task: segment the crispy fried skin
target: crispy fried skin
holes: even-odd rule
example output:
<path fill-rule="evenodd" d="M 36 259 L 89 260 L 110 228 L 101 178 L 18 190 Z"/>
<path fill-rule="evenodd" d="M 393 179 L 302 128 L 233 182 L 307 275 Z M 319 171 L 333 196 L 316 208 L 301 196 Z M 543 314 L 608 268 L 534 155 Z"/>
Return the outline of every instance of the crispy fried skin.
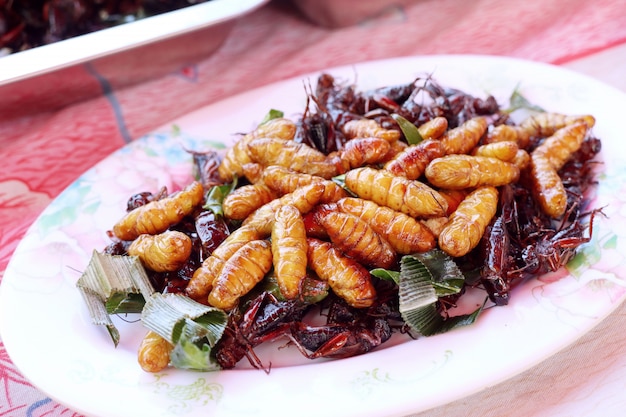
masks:
<path fill-rule="evenodd" d="M 153 271 L 160 272 L 176 271 L 182 267 L 190 257 L 192 249 L 192 243 L 190 238 L 184 233 L 177 231 L 166 231 L 157 235 L 152 235 L 144 234 L 137 237 L 131 244 L 128 249 L 129 256 L 137 256 L 145 267 Z"/>
<path fill-rule="evenodd" d="M 166 231 L 169 227 L 178 223 L 186 216 L 190 214 L 204 199 L 204 191 L 200 182 L 196 181 L 190 184 L 182 190 L 170 196 L 157 200 L 136 208 L 127 214 L 113 226 L 113 233 L 118 239 L 129 241 L 133 240 L 142 234 L 157 234 Z"/>
<path fill-rule="evenodd" d="M 308 237 L 307 242 L 307 252 L 308 262 L 312 270 L 316 273 L 319 278 L 328 283 L 333 292 L 343 299 L 352 306 L 358 308 L 370 307 L 376 298 L 376 291 L 373 285 L 370 274 L 364 267 L 354 260 L 345 256 L 329 242 L 324 242 L 320 240 Z"/>

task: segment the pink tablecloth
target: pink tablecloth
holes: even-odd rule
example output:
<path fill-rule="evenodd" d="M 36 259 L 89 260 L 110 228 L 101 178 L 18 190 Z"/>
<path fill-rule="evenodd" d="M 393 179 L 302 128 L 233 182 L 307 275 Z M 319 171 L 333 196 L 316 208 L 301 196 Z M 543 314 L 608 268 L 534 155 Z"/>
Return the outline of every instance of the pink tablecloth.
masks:
<path fill-rule="evenodd" d="M 54 112 L 33 114 L 19 119 L 0 120 L 0 254 L 1 277 L 17 244 L 37 215 L 67 186 L 84 171 L 115 150 L 155 128 L 198 107 L 255 87 L 311 71 L 361 61 L 408 55 L 464 53 L 504 55 L 558 64 L 563 64 L 626 42 L 626 2 L 618 0 L 568 0 L 553 2 L 540 0 L 510 1 L 488 0 L 425 0 L 412 2 L 409 6 L 389 6 L 359 24 L 339 29 L 329 29 L 310 23 L 286 2 L 273 2 L 241 19 L 222 48 L 214 55 L 161 78 L 101 96 Z M 21 376 L 0 344 L 0 371 L 3 389 L 0 395 L 0 416 L 74 416 L 78 414 L 56 403 L 34 388 Z M 532 387 L 524 386 L 521 390 L 532 391 Z M 462 412 L 458 407 L 450 411 Z"/>

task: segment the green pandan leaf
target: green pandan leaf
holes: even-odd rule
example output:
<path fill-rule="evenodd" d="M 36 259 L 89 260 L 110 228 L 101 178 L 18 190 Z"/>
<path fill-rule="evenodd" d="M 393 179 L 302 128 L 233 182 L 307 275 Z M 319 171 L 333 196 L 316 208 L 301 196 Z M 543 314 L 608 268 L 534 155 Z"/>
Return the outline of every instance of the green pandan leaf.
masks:
<path fill-rule="evenodd" d="M 113 314 L 141 313 L 146 299 L 150 297 L 154 290 L 145 270 L 137 257 L 104 254 L 94 250 L 89 263 L 76 284 L 87 306 L 93 323 L 106 326 L 116 347 L 119 342 L 120 336 L 110 317 Z"/>
<path fill-rule="evenodd" d="M 216 216 L 223 216 L 223 208 L 222 204 L 227 195 L 235 189 L 237 185 L 238 181 L 236 175 L 231 184 L 218 185 L 211 187 L 208 192 L 203 207 L 205 210 L 209 210 L 213 212 Z"/>
<path fill-rule="evenodd" d="M 533 104 L 525 97 L 521 94 L 519 90 L 519 86 L 516 86 L 509 99 L 509 107 L 502 112 L 509 113 L 513 113 L 514 111 L 523 109 L 538 112 L 545 112 L 545 110 L 539 106 Z"/>
<path fill-rule="evenodd" d="M 212 349 L 222 336 L 228 320 L 228 316 L 223 310 L 201 304 L 181 294 L 168 294 L 154 293 L 147 302 L 142 313 L 142 322 L 146 328 L 158 334 L 175 346 L 170 355 L 170 364 L 177 368 L 204 371 L 218 370 L 220 367 L 211 354 Z"/>
<path fill-rule="evenodd" d="M 403 117 L 395 113 L 391 115 L 398 124 L 406 139 L 409 145 L 414 145 L 420 143 L 423 139 L 416 125 L 412 123 Z"/>
<path fill-rule="evenodd" d="M 479 308 L 470 314 L 448 317 L 444 317 L 438 312 L 437 307 L 438 296 L 435 282 L 447 282 L 441 278 L 436 276 L 414 255 L 408 255 L 401 258 L 401 265 L 399 283 L 399 309 L 402 317 L 409 327 L 425 337 L 445 332 L 458 327 L 468 325 L 474 322 L 484 307 Z M 425 256 L 428 264 L 431 260 L 429 256 Z M 433 258 L 438 258 L 440 254 L 434 254 Z M 433 262 L 438 265 L 438 262 Z"/>
<path fill-rule="evenodd" d="M 261 125 L 266 123 L 270 121 L 271 120 L 284 117 L 284 112 L 279 110 L 274 109 L 270 109 L 266 115 L 265 115 L 260 124 Z"/>
<path fill-rule="evenodd" d="M 376 277 L 383 280 L 387 281 L 391 281 L 397 284 L 399 283 L 400 272 L 398 271 L 394 271 L 381 268 L 375 268 L 370 271 L 371 274 Z"/>
<path fill-rule="evenodd" d="M 465 277 L 454 260 L 442 250 L 436 249 L 414 255 L 430 272 L 433 278 L 432 283 L 438 297 L 459 293 L 463 287 L 465 282 Z"/>

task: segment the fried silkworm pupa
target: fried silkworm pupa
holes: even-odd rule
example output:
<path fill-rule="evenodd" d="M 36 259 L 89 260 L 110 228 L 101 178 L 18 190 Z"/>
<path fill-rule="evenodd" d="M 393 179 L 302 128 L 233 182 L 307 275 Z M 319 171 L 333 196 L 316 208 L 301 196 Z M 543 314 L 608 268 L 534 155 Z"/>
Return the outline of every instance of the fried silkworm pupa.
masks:
<path fill-rule="evenodd" d="M 347 196 L 347 192 L 337 184 L 331 181 L 325 180 L 323 181 L 315 182 L 299 188 L 294 191 L 268 203 L 258 209 L 244 220 L 243 225 L 256 228 L 257 230 L 266 235 L 270 234 L 276 211 L 282 206 L 289 204 L 297 208 L 302 215 L 310 211 L 319 203 L 324 203 L 333 202 Z"/>
<path fill-rule="evenodd" d="M 436 191 L 430 187 L 416 180 L 410 180 L 406 178 L 397 176 L 386 170 L 378 170 L 367 167 L 362 167 L 350 171 L 345 174 L 345 182 L 347 187 L 358 196 L 409 215 L 413 217 L 436 217 L 445 215 L 448 205 L 447 201 Z"/>
<path fill-rule="evenodd" d="M 513 142 L 517 144 L 518 148 L 523 149 L 528 146 L 530 139 L 530 134 L 525 130 L 519 126 L 502 124 L 494 127 L 492 129 L 488 129 L 482 139 L 482 144 L 488 144 L 500 142 Z"/>
<path fill-rule="evenodd" d="M 377 233 L 391 245 L 394 251 L 400 254 L 409 254 L 417 252 L 425 252 L 434 248 L 436 244 L 435 237 L 428 228 L 413 218 L 405 214 L 377 204 L 371 201 L 357 198 L 348 197 L 337 201 L 336 206 L 341 211 L 356 216 L 365 221 Z"/>
<path fill-rule="evenodd" d="M 391 245 L 377 233 L 373 229 L 369 224 L 357 216 L 347 213 L 329 210 L 321 209 L 315 212 L 315 219 L 326 231 L 331 241 L 336 247 L 347 255 L 368 266 L 382 268 L 390 268 L 396 261 L 396 254 Z"/>
<path fill-rule="evenodd" d="M 204 201 L 204 190 L 200 182 L 194 181 L 182 190 L 172 195 L 159 200 L 152 201 L 149 203 L 138 207 L 128 213 L 119 221 L 113 226 L 113 234 L 121 240 L 132 241 L 142 234 L 157 234 L 166 231 L 169 227 L 178 223 L 186 216 L 190 214 L 194 209 Z"/>
<path fill-rule="evenodd" d="M 307 238 L 307 254 L 308 264 L 320 279 L 327 282 L 334 293 L 343 299 L 350 305 L 357 308 L 363 308 L 372 306 L 376 298 L 376 291 L 373 285 L 369 271 L 355 260 L 345 256 L 329 242 L 325 242 L 314 238 Z"/>
<path fill-rule="evenodd" d="M 196 270 L 186 286 L 185 291 L 187 296 L 201 303 L 206 304 L 208 294 L 212 290 L 214 281 L 221 271 L 226 261 L 247 242 L 264 238 L 266 236 L 254 228 L 242 226 L 234 231 L 205 259 L 200 267 Z"/>
<path fill-rule="evenodd" d="M 143 265 L 150 270 L 157 272 L 164 272 L 175 271 L 181 268 L 187 261 L 191 255 L 192 247 L 191 239 L 184 233 L 177 231 L 166 231 L 160 234 L 154 235 L 143 234 L 137 237 L 130 245 L 127 251 L 129 256 L 137 256 Z"/>
<path fill-rule="evenodd" d="M 476 117 L 468 120 L 459 126 L 449 130 L 442 136 L 441 140 L 445 154 L 467 154 L 476 146 L 487 129 L 488 125 L 487 120 L 483 117 Z"/>
<path fill-rule="evenodd" d="M 515 165 L 496 158 L 459 154 L 457 155 L 449 155 L 433 160 L 428 166 L 425 171 L 425 175 L 429 182 L 436 187 L 448 189 L 460 189 L 471 188 L 483 185 L 499 186 L 511 183 L 517 181 L 520 175 L 519 168 Z"/>
<path fill-rule="evenodd" d="M 241 137 L 232 147 L 228 149 L 224 158 L 218 168 L 218 173 L 221 179 L 225 182 L 231 182 L 236 174 L 238 177 L 244 176 L 243 167 L 245 164 L 253 162 L 248 153 L 248 143 L 253 140 L 260 137 L 271 138 L 276 138 L 286 140 L 291 140 L 295 137 L 296 125 L 293 121 L 285 118 L 276 118 L 260 125 L 253 131 Z"/>
<path fill-rule="evenodd" d="M 560 177 L 557 172 L 571 156 L 575 152 L 579 149 L 587 133 L 587 125 L 583 122 L 578 122 L 566 126 L 560 129 L 538 146 L 530 155 L 530 175 L 531 189 L 534 197 L 543 211 L 552 218 L 559 218 L 565 213 L 567 205 L 567 193 Z"/>
<path fill-rule="evenodd" d="M 420 135 L 424 140 L 433 139 L 439 139 L 444 135 L 448 128 L 448 120 L 442 116 L 438 116 L 422 124 L 417 128 Z"/>
<path fill-rule="evenodd" d="M 384 160 L 391 150 L 391 146 L 389 142 L 384 139 L 376 137 L 366 137 L 362 138 L 355 138 L 346 142 L 343 149 L 329 154 L 329 158 L 337 157 L 335 164 L 338 168 L 338 174 L 344 173 L 351 169 L 367 165 L 379 163 Z"/>
<path fill-rule="evenodd" d="M 272 228 L 271 239 L 271 246 L 273 258 L 274 273 L 281 293 L 286 299 L 294 299 L 298 297 L 301 292 L 301 286 L 307 271 L 307 249 L 306 232 L 303 218 L 298 209 L 291 205 L 286 205 L 279 208 L 275 215 L 275 220 Z"/>
<path fill-rule="evenodd" d="M 393 142 L 399 140 L 401 137 L 401 132 L 397 130 L 382 128 L 375 120 L 363 118 L 361 119 L 350 120 L 343 125 L 342 131 L 346 138 L 350 139 L 368 137 L 375 137 L 383 139 L 389 142 Z"/>
<path fill-rule="evenodd" d="M 444 150 L 442 142 L 438 140 L 426 139 L 415 145 L 410 145 L 385 164 L 384 169 L 389 171 L 398 176 L 402 176 L 412 180 L 417 179 L 423 174 L 426 167 L 431 161 L 444 155 Z"/>
<path fill-rule="evenodd" d="M 143 370 L 147 372 L 156 373 L 161 371 L 168 367 L 170 360 L 170 354 L 174 347 L 171 343 L 153 331 L 148 331 L 142 340 L 138 350 L 138 363 Z"/>
<path fill-rule="evenodd" d="M 487 227 L 496 213 L 498 202 L 498 192 L 496 188 L 492 186 L 482 186 L 473 191 L 461 202 L 456 211 L 451 214 L 448 221 L 439 235 L 438 239 L 439 247 L 445 252 L 453 257 L 460 257 L 469 253 L 472 249 L 478 245 Z"/>
<path fill-rule="evenodd" d="M 568 115 L 552 112 L 544 112 L 540 113 L 534 114 L 525 119 L 519 124 L 519 128 L 526 132 L 529 136 L 546 137 L 551 136 L 556 133 L 559 129 L 569 125 L 582 122 L 590 128 L 592 128 L 595 124 L 595 118 L 591 115 Z"/>
<path fill-rule="evenodd" d="M 256 284 L 262 280 L 272 267 L 273 260 L 270 241 L 264 240 L 254 240 L 246 243 L 239 249 L 226 261 L 219 274 L 213 283 L 213 287 L 208 297 L 208 301 L 209 305 L 228 311 L 235 307 L 240 297 L 248 293 Z"/>
<path fill-rule="evenodd" d="M 558 171 L 580 147 L 586 136 L 588 129 L 588 125 L 584 122 L 575 122 L 564 127 L 558 130 L 551 136 L 545 139 L 532 153 L 535 154 L 542 154 L 547 158 L 554 169 Z"/>
<path fill-rule="evenodd" d="M 257 138 L 247 143 L 248 153 L 253 161 L 265 166 L 274 165 L 279 165 L 296 171 L 320 176 L 326 179 L 329 179 L 337 175 L 339 170 L 335 163 L 335 158 L 329 158 L 324 154 L 316 149 L 303 143 L 274 138 Z"/>
<path fill-rule="evenodd" d="M 511 162 L 516 156 L 519 148 L 516 142 L 510 141 L 503 141 L 501 142 L 496 142 L 482 145 L 477 147 L 472 151 L 471 155 L 476 156 L 483 156 L 496 158 L 506 162 Z"/>
<path fill-rule="evenodd" d="M 274 191 L 266 185 L 261 183 L 255 184 L 248 184 L 237 188 L 228 194 L 223 200 L 222 207 L 225 217 L 236 220 L 243 220 L 260 207 L 278 197 Z"/>
<path fill-rule="evenodd" d="M 326 180 L 322 177 L 298 172 L 282 166 L 276 165 L 272 165 L 264 168 L 261 178 L 262 182 L 281 196 L 292 192 L 301 187 L 306 186 L 314 182 L 321 182 Z"/>

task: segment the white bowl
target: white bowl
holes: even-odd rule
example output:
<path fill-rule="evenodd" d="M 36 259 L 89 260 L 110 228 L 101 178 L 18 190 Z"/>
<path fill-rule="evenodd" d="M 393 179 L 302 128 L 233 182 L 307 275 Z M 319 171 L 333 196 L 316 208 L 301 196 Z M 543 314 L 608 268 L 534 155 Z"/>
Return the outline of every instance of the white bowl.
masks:
<path fill-rule="evenodd" d="M 212 0 L 207 2 L 46 45 L 0 57 L 0 112 L 5 120 L 36 111 L 54 110 L 68 104 L 91 97 L 102 92 L 103 82 L 110 88 L 120 88 L 169 73 L 209 55 L 218 49 L 227 37 L 238 18 L 264 5 L 270 0 Z"/>

